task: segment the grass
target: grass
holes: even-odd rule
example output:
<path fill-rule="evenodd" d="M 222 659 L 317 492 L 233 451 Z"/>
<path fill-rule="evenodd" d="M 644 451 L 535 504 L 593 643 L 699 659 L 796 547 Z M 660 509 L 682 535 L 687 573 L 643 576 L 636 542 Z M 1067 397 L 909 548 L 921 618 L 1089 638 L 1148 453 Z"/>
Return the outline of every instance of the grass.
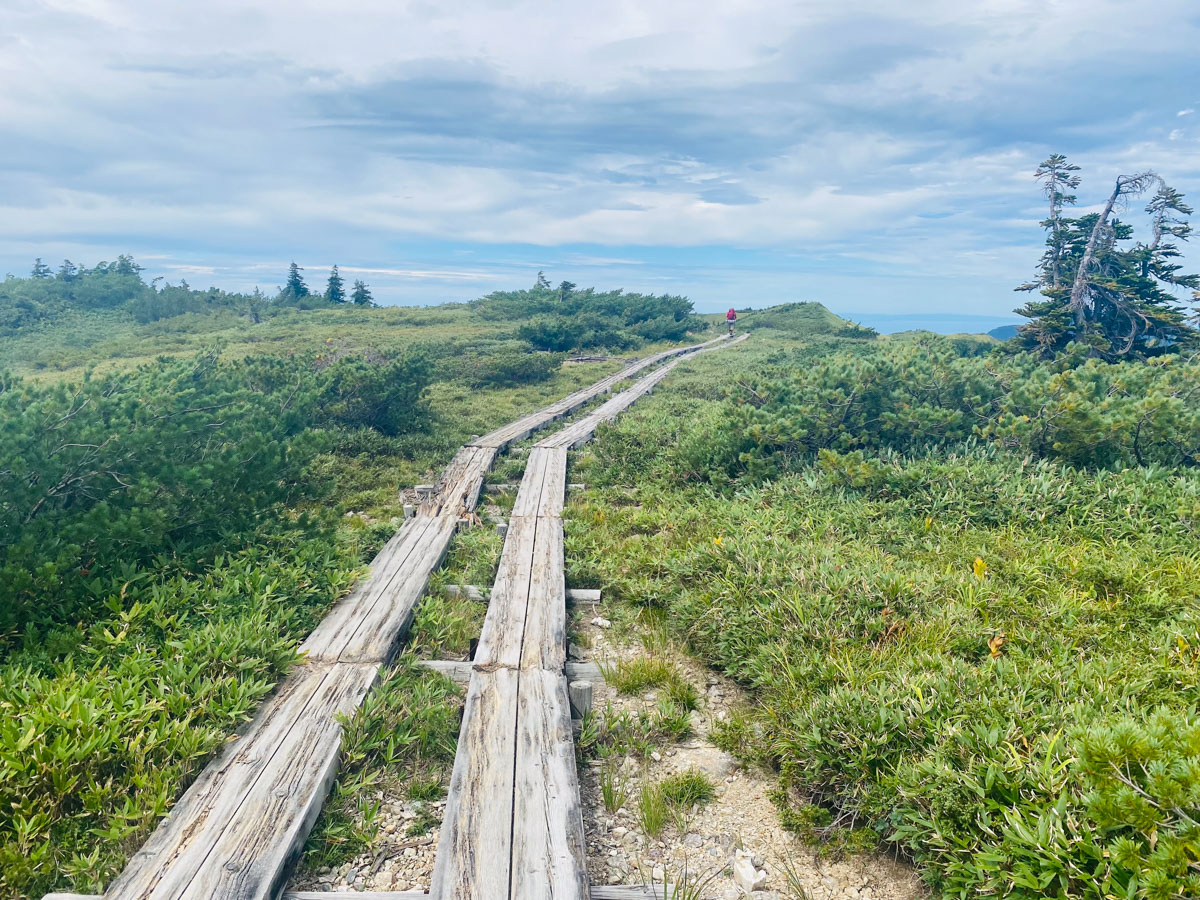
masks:
<path fill-rule="evenodd" d="M 668 777 L 661 782 L 660 787 L 666 799 L 677 808 L 686 810 L 694 806 L 703 806 L 715 798 L 716 788 L 711 779 L 704 773 L 695 769 L 690 769 Z"/>
<path fill-rule="evenodd" d="M 610 762 L 601 772 L 600 781 L 602 799 L 605 809 L 610 813 L 614 814 L 625 805 L 629 798 L 629 790 L 617 767 Z"/>
<path fill-rule="evenodd" d="M 658 838 L 663 832 L 669 819 L 670 811 L 667 799 L 659 785 L 647 782 L 642 785 L 639 791 L 636 811 L 637 823 L 645 835 L 650 838 Z"/>
<path fill-rule="evenodd" d="M 604 584 L 607 595 L 664 621 L 672 639 L 742 684 L 754 700 L 749 710 L 722 730 L 725 745 L 778 768 L 784 821 L 832 836 L 839 832 L 891 846 L 915 861 L 937 894 L 1094 898 L 1189 874 L 1157 876 L 1150 837 L 1130 827 L 1119 789 L 1105 779 L 1103 760 L 1114 760 L 1143 793 L 1195 796 L 1181 761 L 1200 699 L 1200 476 L 1193 470 L 1084 471 L 969 444 L 917 453 L 838 454 L 796 458 L 769 479 L 735 481 L 696 462 L 737 427 L 721 394 L 735 390 L 743 374 L 797 366 L 830 344 L 793 345 L 756 339 L 748 353 L 691 360 L 661 391 L 605 430 L 574 476 L 592 488 L 570 511 L 567 541 L 568 580 Z M 1200 850 L 1175 819 L 1146 809 L 1175 858 L 1196 860 Z M 638 688 L 661 682 L 658 666 L 640 665 L 615 675 Z M 1192 883 L 1168 880 L 1183 896 Z"/>

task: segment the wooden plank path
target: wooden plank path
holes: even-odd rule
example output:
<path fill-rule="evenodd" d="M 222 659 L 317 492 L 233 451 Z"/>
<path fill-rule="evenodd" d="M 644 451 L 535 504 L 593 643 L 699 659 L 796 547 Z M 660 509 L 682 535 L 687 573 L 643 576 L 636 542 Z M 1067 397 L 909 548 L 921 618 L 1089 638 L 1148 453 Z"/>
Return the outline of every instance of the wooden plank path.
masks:
<path fill-rule="evenodd" d="M 562 515 L 566 483 L 567 449 L 588 441 L 598 427 L 654 388 L 676 363 L 670 362 L 646 376 L 590 414 L 533 446 L 515 501 L 482 632 L 470 670 L 470 680 L 430 892 L 437 900 L 543 900 L 587 900 L 590 890 L 586 874 L 586 851 L 565 672 L 567 624 Z M 738 343 L 722 338 L 720 347 Z"/>
<path fill-rule="evenodd" d="M 653 355 L 461 448 L 431 493 L 372 562 L 368 572 L 303 643 L 304 659 L 280 684 L 241 733 L 200 774 L 104 894 L 104 900 L 261 900 L 276 897 L 316 818 L 336 772 L 341 736 L 340 718 L 354 713 L 405 633 L 431 573 L 442 561 L 461 516 L 474 510 L 485 477 L 499 450 L 577 409 L 633 375 L 662 360 L 729 342 L 723 337 L 700 345 L 678 348 Z M 563 714 L 569 744 L 570 725 L 565 696 L 554 683 L 530 678 L 522 693 L 500 689 L 485 699 L 468 691 L 468 706 L 503 720 L 533 703 L 554 710 L 536 729 L 521 734 L 524 757 L 561 752 Z M 548 499 L 557 489 L 559 498 L 525 512 L 530 522 L 560 515 L 565 477 L 565 450 L 561 473 L 538 462 Z M 539 572 L 556 552 L 561 563 L 561 519 L 541 532 Z M 550 656 L 536 656 L 538 664 L 555 664 L 559 657 L 548 649 L 562 628 L 553 615 L 536 625 Z M 536 807 L 535 786 L 527 777 L 520 784 Z M 515 538 L 533 541 L 537 527 L 532 524 Z M 495 671 L 496 679 L 516 678 L 515 670 Z M 555 817 L 542 803 L 537 814 Z"/>

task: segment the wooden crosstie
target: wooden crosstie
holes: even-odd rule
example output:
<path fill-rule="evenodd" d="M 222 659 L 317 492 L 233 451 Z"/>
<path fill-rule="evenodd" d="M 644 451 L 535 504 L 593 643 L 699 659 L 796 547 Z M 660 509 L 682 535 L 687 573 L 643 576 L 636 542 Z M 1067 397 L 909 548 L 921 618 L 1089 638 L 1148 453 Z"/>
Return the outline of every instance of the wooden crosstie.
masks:
<path fill-rule="evenodd" d="M 433 491 L 372 562 L 368 572 L 301 645 L 305 659 L 285 678 L 238 737 L 205 768 L 102 896 L 106 900 L 265 900 L 281 895 L 287 875 L 316 819 L 335 775 L 341 738 L 340 718 L 354 713 L 405 634 L 431 573 L 441 563 L 462 515 L 474 509 L 485 477 L 500 450 L 610 391 L 617 383 L 670 358 L 734 343 L 724 338 L 656 354 L 461 448 Z M 434 886 L 445 885 L 445 897 L 496 897 L 587 896 L 569 709 L 562 677 L 565 656 L 565 600 L 562 582 L 562 510 L 567 448 L 587 440 L 601 421 L 614 416 L 661 380 L 675 362 L 669 362 L 579 421 L 533 448 L 508 532 L 502 564 L 469 685 L 462 735 L 442 839 L 459 852 L 439 853 Z M 478 874 L 499 880 L 463 881 Z"/>

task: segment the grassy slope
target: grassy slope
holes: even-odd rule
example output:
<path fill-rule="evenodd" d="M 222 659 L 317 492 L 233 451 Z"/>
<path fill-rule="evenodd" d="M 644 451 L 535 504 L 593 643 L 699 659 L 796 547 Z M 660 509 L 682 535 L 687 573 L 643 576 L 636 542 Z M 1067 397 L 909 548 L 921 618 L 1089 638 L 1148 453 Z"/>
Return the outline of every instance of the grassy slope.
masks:
<path fill-rule="evenodd" d="M 724 432 L 722 393 L 747 376 L 839 349 L 828 337 L 804 342 L 766 331 L 738 356 L 695 359 L 658 393 L 603 433 L 576 476 L 601 490 L 570 511 L 567 554 L 570 584 L 598 585 L 666 624 L 702 658 L 748 685 L 757 703 L 728 733 L 730 746 L 779 766 L 784 820 L 807 834 L 829 836 L 828 825 L 868 827 L 853 840 L 893 842 L 922 866 L 924 876 L 947 896 L 1098 897 L 1114 887 L 1107 837 L 1086 800 L 1089 783 L 1078 759 L 1087 733 L 1129 716 L 1141 721 L 1160 705 L 1187 715 L 1200 706 L 1200 562 L 1191 515 L 1180 498 L 1196 492 L 1197 474 L 1142 470 L 1100 475 L 981 450 L 912 461 L 896 457 L 815 461 L 769 484 L 713 488 L 704 479 L 703 459 Z"/>

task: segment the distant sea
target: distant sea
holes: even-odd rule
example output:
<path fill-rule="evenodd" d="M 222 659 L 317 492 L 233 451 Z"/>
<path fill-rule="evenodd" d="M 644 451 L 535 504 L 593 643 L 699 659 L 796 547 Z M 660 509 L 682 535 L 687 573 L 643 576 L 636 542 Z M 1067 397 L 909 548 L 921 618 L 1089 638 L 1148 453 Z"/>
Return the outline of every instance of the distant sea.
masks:
<path fill-rule="evenodd" d="M 925 330 L 943 334 L 968 333 L 986 333 L 1001 326 L 1022 324 L 1025 320 L 1017 316 L 938 313 L 918 314 L 857 313 L 834 310 L 837 315 L 863 325 L 871 327 L 884 334 L 914 330 Z"/>

